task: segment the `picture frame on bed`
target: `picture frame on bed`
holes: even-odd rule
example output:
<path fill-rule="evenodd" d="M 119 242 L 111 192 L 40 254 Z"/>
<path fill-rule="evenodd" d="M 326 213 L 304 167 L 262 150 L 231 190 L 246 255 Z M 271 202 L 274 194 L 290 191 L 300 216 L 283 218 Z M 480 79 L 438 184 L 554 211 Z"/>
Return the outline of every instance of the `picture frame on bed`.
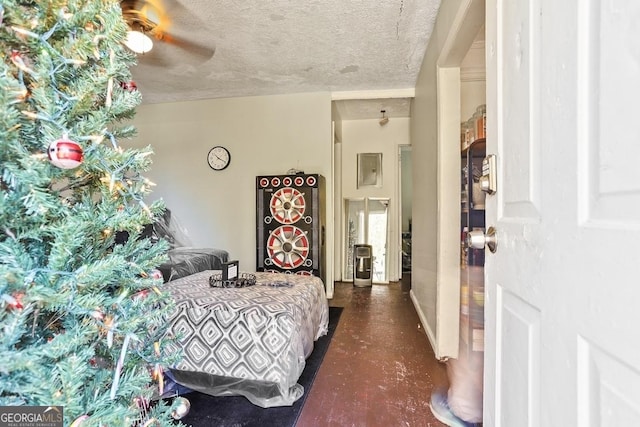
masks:
<path fill-rule="evenodd" d="M 239 272 L 239 260 L 233 260 L 222 264 L 222 280 L 233 280 L 238 278 Z"/>

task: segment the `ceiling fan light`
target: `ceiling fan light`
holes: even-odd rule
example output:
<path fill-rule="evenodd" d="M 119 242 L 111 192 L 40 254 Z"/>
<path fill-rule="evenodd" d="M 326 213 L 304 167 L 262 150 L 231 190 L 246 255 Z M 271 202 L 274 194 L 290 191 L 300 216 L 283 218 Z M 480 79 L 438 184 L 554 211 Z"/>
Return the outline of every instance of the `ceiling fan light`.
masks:
<path fill-rule="evenodd" d="M 129 49 L 138 54 L 143 54 L 150 51 L 153 47 L 153 42 L 151 38 L 145 34 L 139 31 L 127 31 L 127 37 L 124 43 Z"/>

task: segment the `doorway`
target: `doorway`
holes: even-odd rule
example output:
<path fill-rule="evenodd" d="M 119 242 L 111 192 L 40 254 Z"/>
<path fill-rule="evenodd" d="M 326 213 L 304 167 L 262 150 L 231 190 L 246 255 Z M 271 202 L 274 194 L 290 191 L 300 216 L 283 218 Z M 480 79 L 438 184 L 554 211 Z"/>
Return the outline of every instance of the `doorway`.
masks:
<path fill-rule="evenodd" d="M 400 257 L 401 275 L 411 272 L 412 238 L 412 170 L 411 145 L 404 145 L 400 147 L 400 175 L 399 179 L 400 187 L 398 194 L 400 195 L 400 213 L 401 246 L 401 250 Z"/>
<path fill-rule="evenodd" d="M 344 281 L 352 281 L 354 273 L 354 244 L 368 244 L 372 246 L 372 278 L 374 283 L 388 283 L 388 266 L 387 253 L 389 206 L 390 198 L 354 198 L 344 200 L 345 224 L 345 250 L 346 258 L 344 262 L 345 267 L 344 276 Z"/>
<path fill-rule="evenodd" d="M 484 3 L 472 1 L 459 11 L 459 19 L 453 27 L 440 55 L 437 70 L 438 111 L 439 183 L 438 262 L 441 267 L 438 272 L 443 282 L 458 288 L 447 293 L 439 292 L 437 335 L 438 353 L 447 357 L 447 372 L 450 379 L 449 390 L 433 394 L 431 402 L 434 414 L 460 422 L 477 423 L 483 420 L 484 296 L 484 254 L 482 250 L 468 248 L 465 237 L 470 233 L 482 233 L 485 225 L 484 201 L 480 200 L 479 180 L 484 154 L 484 129 L 482 116 L 483 106 L 486 102 L 484 31 Z"/>
<path fill-rule="evenodd" d="M 459 226 L 460 244 L 460 297 L 459 320 L 459 346 L 458 357 L 450 359 L 446 364 L 450 382 L 447 399 L 447 408 L 452 411 L 452 415 L 466 422 L 481 422 L 483 418 L 484 299 L 484 249 L 472 247 L 466 237 L 473 233 L 485 234 L 485 193 L 481 190 L 480 179 L 483 172 L 483 159 L 486 155 L 485 146 L 486 97 L 485 64 L 484 26 L 482 26 L 459 66 L 460 144 L 460 165 L 458 171 L 460 182 Z"/>

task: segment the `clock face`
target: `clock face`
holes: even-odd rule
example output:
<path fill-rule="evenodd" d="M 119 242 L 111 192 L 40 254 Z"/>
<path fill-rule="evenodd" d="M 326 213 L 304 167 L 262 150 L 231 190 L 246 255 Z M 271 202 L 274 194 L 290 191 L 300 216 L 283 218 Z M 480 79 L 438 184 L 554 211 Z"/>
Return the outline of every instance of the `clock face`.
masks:
<path fill-rule="evenodd" d="M 208 154 L 207 159 L 209 166 L 213 169 L 219 171 L 225 169 L 230 164 L 231 156 L 229 151 L 225 148 L 221 146 L 216 146 L 211 149 Z"/>

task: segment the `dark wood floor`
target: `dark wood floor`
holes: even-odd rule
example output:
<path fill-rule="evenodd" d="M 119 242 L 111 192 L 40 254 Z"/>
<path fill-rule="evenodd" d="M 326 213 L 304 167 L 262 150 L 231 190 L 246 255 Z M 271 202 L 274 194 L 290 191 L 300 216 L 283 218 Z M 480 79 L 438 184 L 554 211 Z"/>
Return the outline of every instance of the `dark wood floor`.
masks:
<path fill-rule="evenodd" d="M 410 281 L 407 276 L 403 281 L 363 288 L 356 288 L 350 283 L 336 282 L 334 298 L 328 304 L 345 308 L 326 355 L 311 389 L 296 427 L 336 426 L 369 427 L 380 426 L 435 427 L 446 426 L 434 418 L 429 409 L 429 399 L 433 388 L 448 385 L 445 365 L 437 361 L 411 301 L 409 293 Z"/>

